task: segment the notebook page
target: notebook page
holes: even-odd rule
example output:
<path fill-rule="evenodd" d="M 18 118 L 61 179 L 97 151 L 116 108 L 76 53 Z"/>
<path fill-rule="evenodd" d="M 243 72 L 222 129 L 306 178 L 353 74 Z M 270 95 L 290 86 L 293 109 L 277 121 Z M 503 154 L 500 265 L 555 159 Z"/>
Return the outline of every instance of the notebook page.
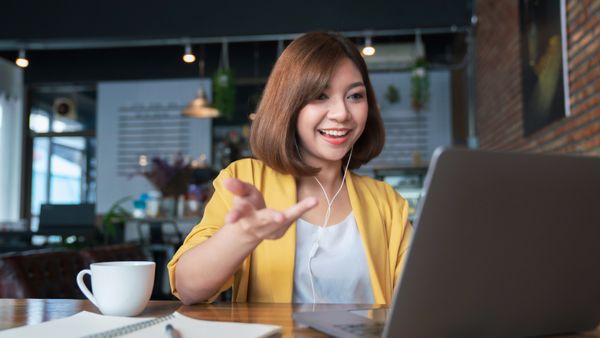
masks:
<path fill-rule="evenodd" d="M 277 333 L 281 332 L 281 327 L 276 325 L 256 324 L 229 322 L 209 321 L 194 319 L 175 312 L 174 319 L 164 321 L 152 327 L 149 327 L 124 336 L 128 338 L 136 338 L 159 337 L 165 336 L 165 326 L 170 323 L 175 329 L 181 338 L 194 337 L 208 337 L 231 338 L 251 338 L 268 337 Z"/>
<path fill-rule="evenodd" d="M 0 331 L 0 338 L 50 337 L 72 338 L 101 333 L 110 330 L 150 320 L 150 317 L 137 318 L 127 317 L 106 316 L 85 311 L 82 311 L 72 316 L 35 325 L 26 326 Z M 252 324 L 229 322 L 207 321 L 194 319 L 175 312 L 173 319 L 166 320 L 152 326 L 121 336 L 126 338 L 157 337 L 165 337 L 165 326 L 169 323 L 174 327 L 181 338 L 193 337 L 253 338 L 268 337 L 281 331 L 281 326 L 258 324 Z"/>
<path fill-rule="evenodd" d="M 137 323 L 152 319 L 148 317 L 142 317 L 138 318 L 126 317 L 106 316 L 84 311 L 82 311 L 72 316 L 55 320 L 49 321 L 34 325 L 23 326 L 16 328 L 0 331 L 0 338 L 51 337 L 72 338 L 79 337 L 108 330 L 113 328 Z"/>

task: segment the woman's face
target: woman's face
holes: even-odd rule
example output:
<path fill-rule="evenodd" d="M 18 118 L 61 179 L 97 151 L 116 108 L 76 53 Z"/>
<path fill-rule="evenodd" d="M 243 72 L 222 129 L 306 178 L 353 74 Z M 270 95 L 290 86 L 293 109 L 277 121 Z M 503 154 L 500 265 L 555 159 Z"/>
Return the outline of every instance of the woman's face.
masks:
<path fill-rule="evenodd" d="M 324 92 L 317 98 L 310 101 L 299 112 L 297 123 L 297 132 L 299 136 L 299 143 L 302 159 L 310 165 L 316 167 L 322 167 L 329 164 L 337 164 L 351 148 L 363 132 L 368 114 L 368 105 L 365 85 L 360 72 L 350 59 L 344 58 L 338 63 Z"/>

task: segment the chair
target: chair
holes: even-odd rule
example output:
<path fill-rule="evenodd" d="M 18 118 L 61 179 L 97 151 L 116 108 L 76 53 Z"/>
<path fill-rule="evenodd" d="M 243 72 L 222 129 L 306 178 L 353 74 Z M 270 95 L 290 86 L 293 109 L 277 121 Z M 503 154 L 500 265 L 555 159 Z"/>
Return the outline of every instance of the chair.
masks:
<path fill-rule="evenodd" d="M 102 246 L 84 249 L 80 251 L 62 248 L 34 250 L 30 251 L 6 253 L 0 255 L 0 298 L 85 298 L 77 286 L 76 277 L 79 271 L 88 267 L 91 263 L 107 261 L 138 260 L 148 260 L 138 245 L 113 245 L 111 246 Z"/>
<path fill-rule="evenodd" d="M 15 253 L 8 253 L 0 255 L 0 298 L 84 298 L 76 284 L 76 275 L 84 266 L 82 257 L 75 251 L 60 249 L 44 249 Z"/>

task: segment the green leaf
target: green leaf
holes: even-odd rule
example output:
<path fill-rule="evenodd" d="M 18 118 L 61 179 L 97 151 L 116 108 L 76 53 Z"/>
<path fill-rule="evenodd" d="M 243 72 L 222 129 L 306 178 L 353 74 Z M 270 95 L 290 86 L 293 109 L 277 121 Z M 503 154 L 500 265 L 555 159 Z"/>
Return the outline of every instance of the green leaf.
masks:
<path fill-rule="evenodd" d="M 213 107 L 219 110 L 221 116 L 227 119 L 231 119 L 235 111 L 235 77 L 234 72 L 230 69 L 219 68 L 215 73 L 213 77 Z"/>

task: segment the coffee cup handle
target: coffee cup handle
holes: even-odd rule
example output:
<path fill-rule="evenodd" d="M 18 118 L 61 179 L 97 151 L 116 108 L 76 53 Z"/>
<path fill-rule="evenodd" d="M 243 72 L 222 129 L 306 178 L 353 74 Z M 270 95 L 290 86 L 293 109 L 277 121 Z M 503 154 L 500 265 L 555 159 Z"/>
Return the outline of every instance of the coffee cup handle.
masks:
<path fill-rule="evenodd" d="M 97 307 L 98 307 L 97 301 L 93 294 L 89 290 L 85 284 L 83 280 L 84 275 L 88 273 L 91 277 L 91 270 L 87 269 L 84 269 L 79 272 L 77 276 L 77 282 L 78 286 L 84 295 Z"/>

